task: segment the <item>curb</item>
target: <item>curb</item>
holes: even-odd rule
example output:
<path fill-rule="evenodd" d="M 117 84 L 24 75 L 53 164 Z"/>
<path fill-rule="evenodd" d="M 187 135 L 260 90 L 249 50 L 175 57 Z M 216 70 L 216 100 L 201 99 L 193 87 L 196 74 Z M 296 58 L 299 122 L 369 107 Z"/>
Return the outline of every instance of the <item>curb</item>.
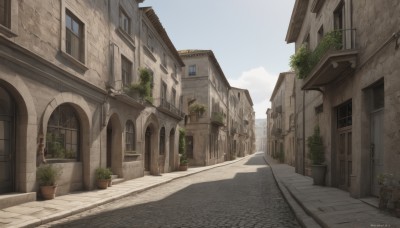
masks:
<path fill-rule="evenodd" d="M 269 167 L 270 167 L 275 181 L 279 189 L 295 216 L 300 225 L 305 228 L 317 228 L 322 227 L 319 222 L 315 220 L 314 216 L 310 215 L 310 212 L 306 210 L 306 208 L 302 204 L 290 191 L 280 180 L 276 175 L 274 170 L 265 157 L 266 156 L 263 156 L 264 160 Z"/>

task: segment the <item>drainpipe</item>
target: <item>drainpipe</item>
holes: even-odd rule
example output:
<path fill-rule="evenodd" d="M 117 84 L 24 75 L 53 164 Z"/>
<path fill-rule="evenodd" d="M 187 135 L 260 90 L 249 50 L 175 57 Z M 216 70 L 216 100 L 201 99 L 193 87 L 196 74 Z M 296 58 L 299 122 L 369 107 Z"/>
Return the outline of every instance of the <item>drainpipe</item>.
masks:
<path fill-rule="evenodd" d="M 305 144 L 305 92 L 303 89 L 303 108 L 302 106 L 303 112 L 303 130 L 302 128 L 303 132 L 302 131 L 303 135 L 303 162 L 302 166 L 303 170 L 303 175 L 307 174 L 305 172 L 305 161 L 306 157 Z"/>

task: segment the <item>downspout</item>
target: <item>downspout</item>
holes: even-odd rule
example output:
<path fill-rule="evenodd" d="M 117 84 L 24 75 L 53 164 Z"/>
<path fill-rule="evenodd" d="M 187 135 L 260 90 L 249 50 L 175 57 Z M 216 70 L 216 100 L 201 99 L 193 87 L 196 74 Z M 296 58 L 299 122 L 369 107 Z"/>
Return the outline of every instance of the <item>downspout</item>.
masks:
<path fill-rule="evenodd" d="M 303 108 L 302 106 L 303 112 L 303 127 L 302 131 L 303 137 L 302 136 L 303 142 L 303 159 L 302 163 L 303 161 L 302 167 L 303 175 L 307 174 L 305 172 L 305 162 L 306 156 L 305 145 L 306 147 L 305 142 L 305 92 L 303 89 Z"/>

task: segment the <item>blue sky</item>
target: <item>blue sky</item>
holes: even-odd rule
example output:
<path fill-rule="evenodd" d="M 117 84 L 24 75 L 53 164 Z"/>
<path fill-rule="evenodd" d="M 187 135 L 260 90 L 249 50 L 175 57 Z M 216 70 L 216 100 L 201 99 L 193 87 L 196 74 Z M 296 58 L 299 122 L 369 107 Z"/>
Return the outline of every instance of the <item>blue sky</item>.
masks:
<path fill-rule="evenodd" d="M 294 46 L 285 43 L 285 37 L 295 0 L 195 0 L 146 0 L 139 6 L 152 6 L 177 50 L 188 49 L 211 49 L 214 53 L 226 76 L 231 86 L 248 89 L 252 97 L 257 118 L 265 118 L 266 109 L 270 106 L 269 99 L 279 74 L 290 69 L 288 65 L 290 55 L 294 53 Z"/>

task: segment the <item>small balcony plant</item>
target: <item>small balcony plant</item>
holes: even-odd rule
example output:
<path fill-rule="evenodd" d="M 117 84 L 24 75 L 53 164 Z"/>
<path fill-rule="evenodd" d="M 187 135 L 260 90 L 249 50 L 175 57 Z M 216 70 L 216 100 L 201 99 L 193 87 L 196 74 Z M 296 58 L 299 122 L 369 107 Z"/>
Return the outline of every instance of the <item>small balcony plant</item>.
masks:
<path fill-rule="evenodd" d="M 299 79 L 303 79 L 307 77 L 323 56 L 330 50 L 338 50 L 342 49 L 343 45 L 342 36 L 342 31 L 332 31 L 327 33 L 313 51 L 309 50 L 306 45 L 302 45 L 290 58 L 290 65 L 293 70 L 297 73 Z"/>
<path fill-rule="evenodd" d="M 151 103 L 153 103 L 152 90 L 153 86 L 152 79 L 153 77 L 151 71 L 147 69 L 143 68 L 139 69 L 139 82 L 137 83 L 132 84 L 124 88 L 124 91 L 129 95 L 135 97 L 137 93 L 140 98 L 145 100 Z"/>
<path fill-rule="evenodd" d="M 206 110 L 206 106 L 204 104 L 196 103 L 192 103 L 194 104 L 189 105 L 188 109 L 189 111 L 191 121 L 195 121 L 201 116 L 204 114 Z"/>

